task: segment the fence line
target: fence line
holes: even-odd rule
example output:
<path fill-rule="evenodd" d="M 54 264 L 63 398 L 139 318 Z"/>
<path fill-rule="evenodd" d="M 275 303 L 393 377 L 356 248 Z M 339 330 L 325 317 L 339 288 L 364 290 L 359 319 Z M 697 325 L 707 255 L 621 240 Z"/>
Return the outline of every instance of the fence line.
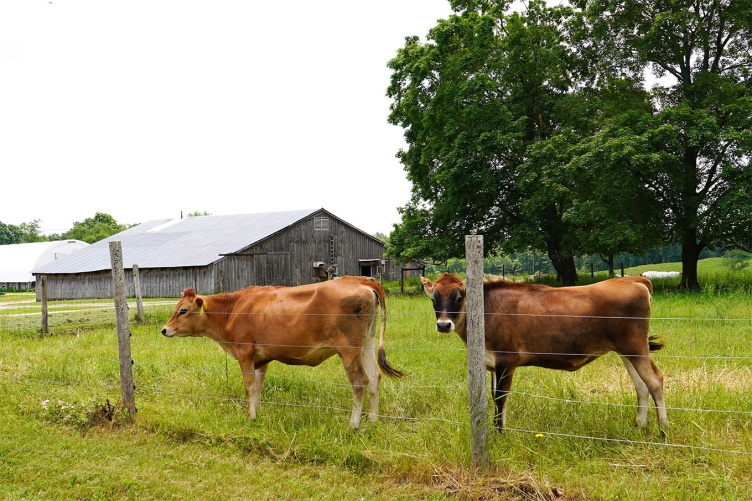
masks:
<path fill-rule="evenodd" d="M 596 437 L 585 435 L 580 435 L 543 431 L 539 431 L 509 428 L 505 428 L 505 430 L 521 433 L 532 434 L 540 438 L 547 436 L 554 436 L 566 438 L 574 438 L 608 442 L 633 444 L 640 445 L 661 446 L 669 448 L 678 448 L 692 450 L 699 450 L 711 452 L 716 452 L 729 453 L 748 456 L 752 456 L 752 451 L 744 451 L 732 449 L 725 449 L 702 446 L 664 442 L 639 441 L 624 439 L 619 439 L 604 437 Z"/>
<path fill-rule="evenodd" d="M 645 441 L 563 433 L 539 430 L 533 430 L 505 427 L 505 432 L 531 434 L 539 438 L 550 436 L 626 444 L 656 446 L 713 452 L 727 453 L 752 456 L 752 451 L 744 450 L 719 448 L 703 446 L 665 442 Z M 323 405 L 299 404 L 266 400 L 262 399 L 260 404 L 298 408 L 307 408 L 340 412 L 348 415 L 352 409 Z M 379 419 L 407 421 L 421 421 L 444 422 L 449 424 L 462 426 L 467 424 L 463 421 L 452 420 L 446 418 L 399 416 L 383 414 L 377 414 Z M 240 405 L 244 405 L 246 401 L 242 398 L 220 397 L 205 395 L 188 394 L 164 390 L 154 389 L 155 392 L 181 397 L 196 398 L 219 401 L 234 402 Z"/>
<path fill-rule="evenodd" d="M 494 316 L 549 318 L 635 320 L 706 322 L 752 322 L 752 317 L 734 317 L 730 318 L 716 317 L 659 317 L 651 316 L 645 317 L 556 314 L 509 313 L 500 312 L 483 312 L 485 317 Z M 212 311 L 205 310 L 202 314 L 213 315 L 254 316 L 285 317 L 291 316 L 318 317 L 326 316 L 335 317 L 344 317 L 355 316 L 360 318 L 370 316 L 381 318 L 381 313 L 284 313 Z M 113 305 L 90 305 L 86 308 L 75 309 L 75 304 L 59 305 L 60 309 L 49 307 L 57 313 L 74 313 L 91 311 L 110 310 L 115 310 Z M 387 307 L 387 317 L 399 316 L 434 315 L 434 310 L 419 310 L 391 311 Z M 162 306 L 165 310 L 169 306 L 170 311 L 174 309 L 175 303 L 165 301 L 159 302 L 144 303 L 144 306 L 155 307 Z M 39 311 L 25 313 L 15 313 L 2 315 L 7 317 L 33 315 L 40 315 Z M 6 308 L 9 309 L 36 309 L 40 307 L 34 306 Z M 187 314 L 200 314 L 194 311 Z M 129 298 L 129 302 L 136 301 Z"/>
<path fill-rule="evenodd" d="M 744 455 L 752 455 L 751 451 L 746 451 L 682 444 L 675 444 L 663 442 L 637 441 L 625 439 L 589 436 L 548 431 L 539 431 L 509 428 L 505 429 L 510 432 L 556 437 L 642 445 L 659 446 L 692 450 L 701 450 Z M 538 395 L 526 392 L 513 392 L 512 394 L 568 403 L 634 408 L 634 405 L 599 401 L 593 402 Z M 351 409 L 325 405 L 314 405 L 262 400 L 262 405 L 268 405 L 315 409 L 321 411 L 332 411 L 350 413 Z M 749 360 L 752 356 L 721 356 L 663 355 L 657 354 L 653 358 L 663 358 L 697 360 Z M 232 398 L 193 394 L 183 394 L 156 387 L 150 387 L 152 392 L 190 398 L 224 400 L 232 402 L 245 403 L 245 398 Z M 466 422 L 437 417 L 396 416 L 379 414 L 380 418 L 393 420 L 414 421 L 430 421 L 445 422 L 453 425 L 464 426 Z M 667 318 L 651 318 L 651 320 L 674 321 L 719 322 L 752 321 L 752 318 L 706 318 L 672 317 Z M 666 407 L 671 411 L 693 412 L 709 414 L 714 413 L 729 415 L 750 416 L 752 412 L 731 410 L 696 409 L 677 407 Z M 327 384 L 345 387 L 350 387 L 349 383 L 339 383 L 307 378 L 270 374 L 266 382 L 273 383 L 275 379 L 302 380 L 315 384 Z M 390 346 L 388 351 L 424 351 L 428 352 L 445 351 L 466 352 L 465 348 L 461 346 L 454 348 L 439 348 L 431 347 L 425 348 Z M 77 385 L 92 384 L 88 381 L 42 380 L 35 379 L 34 382 L 46 382 L 52 385 Z M 464 386 L 422 386 L 401 384 L 409 389 L 443 388 L 464 389 Z M 388 315 L 426 315 L 434 312 L 422 311 L 392 312 Z M 97 310 L 109 310 L 115 307 L 104 307 L 84 310 L 59 310 L 58 314 Z M 631 317 L 602 317 L 586 316 L 578 317 L 567 315 L 544 315 L 548 316 L 578 318 L 605 318 L 628 319 Z M 118 385 L 97 381 L 95 384 L 113 388 Z M 66 354 L 66 357 L 90 360 L 90 357 Z M 572 356 L 599 356 L 604 354 L 565 354 Z M 190 367 L 177 367 L 182 370 L 196 370 Z M 116 364 L 119 360 L 101 358 Z M 136 371 L 141 366 L 149 365 L 136 363 Z M 312 348 L 315 346 L 295 346 L 302 348 Z M 224 368 L 216 373 L 227 373 Z M 292 345 L 265 345 L 269 346 L 294 346 Z M 207 338 L 201 342 L 212 343 Z M 146 390 L 137 389 L 138 394 Z"/>
<path fill-rule="evenodd" d="M 635 408 L 635 403 L 628 404 L 613 402 L 580 400 L 568 398 L 554 397 L 527 392 L 511 390 L 506 394 L 512 396 L 516 395 L 571 404 L 600 405 L 607 407 L 614 407 Z M 315 385 L 325 385 L 341 387 L 347 389 L 357 385 L 352 385 L 348 382 L 341 383 L 313 378 L 304 378 L 292 376 L 275 374 L 266 374 L 265 384 L 269 383 L 273 384 L 277 379 L 311 383 Z M 721 409 L 674 407 L 667 406 L 666 409 L 671 411 L 705 413 L 709 414 L 713 413 L 720 414 L 745 415 L 752 416 L 752 411 Z M 383 380 L 382 385 L 387 384 L 392 387 L 406 387 L 410 389 L 445 389 L 466 390 L 466 384 L 448 385 L 408 385 L 387 380 Z M 359 386 L 367 388 L 367 383 Z M 225 373 L 218 370 L 214 373 Z M 165 391 L 152 388 L 156 391 Z M 241 370 L 239 374 L 244 374 Z"/>
<path fill-rule="evenodd" d="M 738 454 L 745 455 L 752 455 L 752 451 L 745 451 L 675 443 L 643 441 L 561 433 L 557 432 L 529 430 L 505 427 L 505 431 L 518 433 L 533 434 L 539 437 L 551 436 L 592 440 L 619 443 L 657 446 Z M 299 404 L 266 400 L 262 399 L 261 405 L 274 405 L 287 407 L 319 409 L 341 412 L 345 414 L 350 413 L 352 409 L 332 406 Z M 465 425 L 464 421 L 451 420 L 445 418 L 401 416 L 378 414 L 379 419 L 411 421 L 427 421 L 444 422 L 455 425 Z M 243 398 L 234 398 L 180 393 L 152 388 L 155 392 L 177 396 L 214 400 L 221 400 L 235 402 L 239 405 L 244 405 L 247 401 Z M 619 406 L 633 408 L 635 405 L 619 404 L 611 404 L 600 402 L 577 401 L 534 395 L 528 393 L 511 391 L 511 395 L 518 394 L 554 400 L 562 400 L 568 403 L 583 403 Z M 733 411 L 716 411 L 705 409 L 695 409 L 673 408 L 667 407 L 667 410 L 710 412 L 727 412 L 736 413 Z M 739 411 L 738 414 L 747 415 L 752 415 L 752 412 Z"/>
<path fill-rule="evenodd" d="M 748 355 L 672 355 L 659 352 L 653 352 L 649 355 L 618 355 L 628 358 L 638 358 L 647 357 L 655 359 L 698 360 L 731 361 L 752 359 L 752 354 Z M 321 349 L 325 348 L 336 349 L 352 349 L 363 348 L 363 346 L 315 345 L 300 345 L 244 342 L 218 341 L 207 339 L 196 340 L 200 342 L 234 345 L 252 345 L 264 347 L 281 347 L 306 349 L 311 348 Z M 428 347 L 422 348 L 391 345 L 385 347 L 390 353 L 397 352 L 426 352 L 430 353 L 441 352 L 467 352 L 463 346 L 453 347 Z M 514 354 L 525 355 L 550 355 L 580 357 L 604 357 L 616 352 L 594 353 L 573 353 L 517 351 L 487 350 L 488 353 Z M 66 357 L 88 359 L 90 358 L 82 355 L 66 354 Z M 14 355 L 18 352 L 0 351 L 1 355 Z M 101 359 L 117 363 L 118 359 L 110 359 L 105 357 Z"/>
<path fill-rule="evenodd" d="M 541 395 L 528 392 L 511 390 L 507 395 L 512 396 L 516 395 L 570 404 L 587 405 L 596 405 L 610 407 L 634 408 L 636 404 L 628 404 L 613 402 L 582 400 Z M 351 388 L 351 384 L 308 378 L 300 378 L 292 376 L 273 374 L 266 377 L 265 384 L 272 384 L 279 379 L 284 380 L 301 381 L 318 385 L 325 385 L 341 387 L 345 389 Z M 712 414 L 724 414 L 746 416 L 752 416 L 752 411 L 721 409 L 674 407 L 667 406 L 666 409 L 670 411 Z M 202 399 L 234 401 L 245 405 L 245 397 L 220 397 L 208 395 L 187 394 L 159 388 L 152 384 L 149 389 L 156 393 L 171 394 L 176 396 L 201 398 Z M 411 389 L 450 389 L 465 390 L 467 385 L 406 385 L 386 380 L 381 382 L 395 387 L 400 386 L 406 386 Z M 34 383 L 44 383 L 52 385 L 82 385 L 91 383 L 90 381 L 49 379 L 34 379 Z M 444 418 L 390 416 L 383 416 L 394 419 L 427 420 L 439 420 L 448 421 Z M 297 404 L 262 400 L 262 403 L 268 403 L 298 407 L 320 408 L 324 406 L 310 406 L 303 404 Z M 109 386 L 115 389 L 119 385 L 115 383 L 98 382 L 95 384 Z M 334 409 L 350 413 L 351 409 L 330 407 Z M 14 378 L 15 382 L 24 382 L 23 378 Z M 143 389 L 137 388 L 137 393 L 141 393 Z"/>
<path fill-rule="evenodd" d="M 657 446 L 670 448 L 724 453 L 747 456 L 752 455 L 751 451 L 685 444 L 624 439 L 565 433 L 548 430 L 534 430 L 506 427 L 505 432 L 533 435 L 537 438 L 554 437 L 638 445 Z M 194 399 L 233 402 L 242 407 L 247 402 L 244 396 L 226 397 L 193 393 L 184 393 L 168 390 L 156 385 L 141 387 L 137 385 L 136 391 L 142 400 L 146 391 L 188 399 Z M 509 394 L 574 404 L 583 404 L 630 408 L 634 408 L 634 405 L 599 401 L 588 401 L 546 396 L 527 392 L 513 391 Z M 319 411 L 331 411 L 349 414 L 352 409 L 329 405 L 304 404 L 261 399 L 261 405 L 313 409 Z M 405 416 L 385 414 L 377 414 L 380 419 L 399 421 L 426 422 L 440 422 L 463 427 L 465 422 L 441 417 L 421 416 Z M 692 412 L 709 414 L 714 413 L 729 415 L 751 416 L 752 412 L 744 411 L 666 407 L 671 411 Z M 265 381 L 273 384 L 276 379 L 291 380 L 300 380 L 315 384 L 325 384 L 348 387 L 350 383 L 339 383 L 317 379 L 301 378 L 285 375 L 270 374 Z M 46 383 L 52 385 L 89 385 L 92 381 L 78 381 L 54 379 L 33 379 L 34 383 Z M 431 386 L 415 385 L 407 385 L 389 382 L 393 388 L 406 385 L 410 389 L 438 388 L 465 389 L 464 385 Z M 96 384 L 115 390 L 119 384 L 97 380 Z M 190 367 L 176 367 L 182 370 L 197 371 Z M 74 358 L 89 359 L 87 357 L 67 355 Z M 26 379 L 18 378 L 18 382 L 23 383 Z M 106 359 L 114 364 L 116 360 Z M 225 373 L 216 369 L 215 373 Z M 135 367 L 138 372 L 139 363 Z"/>
<path fill-rule="evenodd" d="M 553 401 L 575 404 L 598 405 L 609 407 L 635 408 L 635 403 L 627 404 L 612 402 L 582 400 L 549 396 L 520 391 L 511 390 L 507 394 L 511 396 L 517 395 Z M 307 378 L 276 374 L 266 374 L 265 384 L 269 383 L 273 384 L 276 380 L 300 381 L 317 385 L 325 385 L 341 387 L 348 389 L 354 386 L 347 382 L 340 383 L 313 378 Z M 466 384 L 446 385 L 411 385 L 400 382 L 391 381 L 387 379 L 382 381 L 382 385 L 386 384 L 393 388 L 400 387 L 406 387 L 410 389 L 442 389 L 467 390 Z M 666 406 L 667 410 L 687 412 L 727 414 L 752 416 L 752 411 L 698 408 L 674 407 Z M 224 371 L 216 370 L 215 374 L 224 374 Z M 361 387 L 368 388 L 367 383 Z M 239 371 L 241 375 L 246 373 Z"/>
<path fill-rule="evenodd" d="M 518 395 L 541 399 L 571 403 L 617 407 L 634 407 L 633 404 L 612 403 L 608 402 L 579 400 L 567 398 L 554 397 L 512 390 L 509 395 Z M 305 378 L 279 374 L 267 374 L 266 383 L 272 383 L 276 380 L 304 381 L 309 383 L 350 388 L 351 384 L 347 382 L 337 382 L 314 378 Z M 688 408 L 677 407 L 666 407 L 667 410 L 703 413 L 733 414 L 740 415 L 752 415 L 752 411 L 743 411 L 720 409 Z M 465 384 L 445 385 L 409 385 L 399 382 L 399 386 L 417 389 L 446 389 L 465 390 Z M 196 367 L 176 366 L 168 366 L 160 365 L 160 368 L 168 370 L 197 371 Z M 38 382 L 46 382 L 56 384 L 85 384 L 85 381 L 41 380 L 34 380 Z M 74 358 L 90 360 L 90 357 L 66 354 L 66 358 Z M 120 363 L 117 359 L 102 358 L 98 359 L 114 364 Z M 215 374 L 226 374 L 225 368 L 208 371 Z M 382 382 L 396 387 L 398 383 L 391 382 L 387 379 Z M 142 363 L 136 365 L 136 372 L 142 366 L 148 366 Z M 11 352 L 0 352 L 0 354 L 11 355 Z M 243 371 L 232 371 L 236 373 L 243 375 Z M 711 357 L 715 358 L 735 358 L 733 357 Z M 695 359 L 699 357 L 679 357 Z M 455 351 L 464 351 L 464 349 L 459 349 Z"/>
<path fill-rule="evenodd" d="M 597 319 L 624 320 L 676 321 L 719 322 L 752 322 L 752 317 L 719 318 L 707 317 L 670 317 L 612 316 L 590 315 L 556 314 L 509 313 L 503 312 L 484 312 L 483 315 L 487 317 L 492 316 L 524 317 L 545 318 Z M 196 315 L 200 314 L 213 315 L 252 316 L 283 317 L 295 316 L 306 317 L 370 317 L 381 318 L 381 313 L 305 313 L 255 312 L 215 311 L 205 310 L 201 313 L 195 312 L 186 312 L 186 314 Z M 391 311 L 387 309 L 387 317 L 397 316 L 434 315 L 434 310 L 419 310 Z M 447 312 L 451 314 L 460 312 Z"/>

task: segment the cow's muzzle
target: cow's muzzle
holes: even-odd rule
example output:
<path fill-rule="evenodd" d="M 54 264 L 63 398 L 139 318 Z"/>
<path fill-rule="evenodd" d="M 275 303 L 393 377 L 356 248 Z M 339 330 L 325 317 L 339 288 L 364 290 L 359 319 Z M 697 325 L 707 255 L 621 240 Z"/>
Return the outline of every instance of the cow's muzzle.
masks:
<path fill-rule="evenodd" d="M 438 320 L 436 323 L 436 329 L 438 332 L 447 333 L 453 331 L 455 326 L 454 327 L 454 322 L 450 320 Z"/>
<path fill-rule="evenodd" d="M 175 333 L 174 332 L 170 332 L 166 327 L 163 327 L 162 332 L 161 330 L 162 335 L 169 338 L 173 337 Z"/>

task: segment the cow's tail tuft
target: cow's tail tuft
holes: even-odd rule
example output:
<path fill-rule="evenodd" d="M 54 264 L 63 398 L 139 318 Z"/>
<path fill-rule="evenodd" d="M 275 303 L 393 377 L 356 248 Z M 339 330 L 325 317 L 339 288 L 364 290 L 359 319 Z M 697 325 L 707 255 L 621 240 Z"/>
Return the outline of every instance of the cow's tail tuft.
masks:
<path fill-rule="evenodd" d="M 407 374 L 395 368 L 388 362 L 384 346 L 385 333 L 387 321 L 387 312 L 384 291 L 380 284 L 375 281 L 373 289 L 377 297 L 378 302 L 382 312 L 382 318 L 379 341 L 378 354 L 378 364 L 384 374 L 392 378 L 400 378 L 406 376 Z"/>
<path fill-rule="evenodd" d="M 651 335 L 648 340 L 649 342 L 649 350 L 652 351 L 656 351 L 662 349 L 664 346 L 664 344 L 661 337 L 653 335 Z"/>
<path fill-rule="evenodd" d="M 395 368 L 388 362 L 384 348 L 380 346 L 378 353 L 378 363 L 383 373 L 392 378 L 401 378 L 407 375 L 407 374 Z"/>

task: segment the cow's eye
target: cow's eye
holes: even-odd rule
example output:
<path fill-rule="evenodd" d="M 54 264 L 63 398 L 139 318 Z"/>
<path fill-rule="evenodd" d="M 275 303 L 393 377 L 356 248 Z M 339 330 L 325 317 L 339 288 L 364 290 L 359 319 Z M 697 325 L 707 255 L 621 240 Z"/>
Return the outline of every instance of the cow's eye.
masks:
<path fill-rule="evenodd" d="M 179 311 L 179 315 L 181 316 L 186 314 L 188 311 L 188 309 L 186 308 L 181 308 Z"/>
<path fill-rule="evenodd" d="M 462 304 L 462 303 L 464 299 L 462 296 L 457 296 L 456 300 L 455 298 L 455 303 L 458 305 Z"/>

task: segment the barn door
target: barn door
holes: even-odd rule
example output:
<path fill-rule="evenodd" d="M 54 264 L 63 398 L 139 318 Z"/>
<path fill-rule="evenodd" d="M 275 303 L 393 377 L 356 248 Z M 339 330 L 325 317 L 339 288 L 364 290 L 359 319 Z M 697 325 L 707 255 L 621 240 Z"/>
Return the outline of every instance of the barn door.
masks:
<path fill-rule="evenodd" d="M 281 252 L 277 253 L 257 254 L 253 256 L 254 285 L 282 285 L 289 286 L 293 285 L 293 280 L 290 262 L 290 252 Z"/>

